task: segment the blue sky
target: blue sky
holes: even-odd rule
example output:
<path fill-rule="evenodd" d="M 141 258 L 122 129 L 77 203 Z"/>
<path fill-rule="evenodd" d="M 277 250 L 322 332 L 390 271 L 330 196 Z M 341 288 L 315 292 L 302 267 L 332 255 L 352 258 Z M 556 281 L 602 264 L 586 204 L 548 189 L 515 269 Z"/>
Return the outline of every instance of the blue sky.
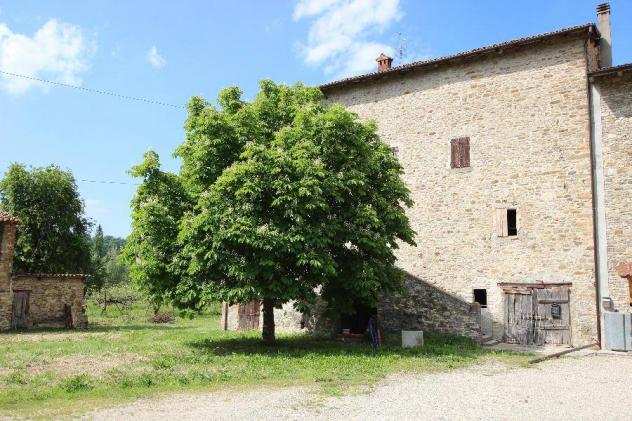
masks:
<path fill-rule="evenodd" d="M 367 0 L 236 1 L 120 2 L 106 1 L 0 0 L 0 70 L 182 105 L 194 94 L 214 99 L 221 87 L 240 85 L 248 97 L 255 94 L 258 80 L 267 77 L 279 82 L 317 84 L 345 75 L 372 70 L 378 51 L 394 53 L 402 38 L 407 49 L 403 61 L 444 55 L 492 43 L 564 27 L 594 21 L 596 1 L 580 0 L 477 1 Z M 0 174 L 14 161 L 38 167 L 54 163 L 73 172 L 77 180 L 112 181 L 124 184 L 108 184 L 77 181 L 89 216 L 110 234 L 122 236 L 129 234 L 129 202 L 136 186 L 126 172 L 149 148 L 158 151 L 166 169 L 177 170 L 178 162 L 170 155 L 183 138 L 184 110 L 43 85 L 0 75 Z M 612 1 L 614 64 L 632 62 L 632 1 Z"/>

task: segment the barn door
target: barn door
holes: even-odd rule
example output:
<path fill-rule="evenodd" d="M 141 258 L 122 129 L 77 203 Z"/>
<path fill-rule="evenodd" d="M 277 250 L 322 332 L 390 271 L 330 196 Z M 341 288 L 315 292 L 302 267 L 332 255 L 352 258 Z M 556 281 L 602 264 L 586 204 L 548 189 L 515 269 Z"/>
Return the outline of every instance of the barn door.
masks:
<path fill-rule="evenodd" d="M 555 286 L 546 288 L 534 289 L 536 312 L 535 322 L 536 342 L 538 345 L 547 344 L 553 344 L 558 345 L 571 343 L 570 318 L 570 308 L 569 304 L 570 292 L 568 286 Z"/>
<path fill-rule="evenodd" d="M 260 305 L 259 301 L 254 300 L 248 303 L 238 305 L 239 330 L 255 330 L 259 328 Z"/>
<path fill-rule="evenodd" d="M 14 291 L 13 300 L 12 329 L 24 329 L 28 327 L 29 303 L 29 291 Z"/>
<path fill-rule="evenodd" d="M 533 302 L 534 298 L 531 291 L 507 292 L 505 295 L 505 341 L 509 343 L 514 343 L 524 345 L 529 345 L 534 343 L 535 336 L 534 331 L 534 307 Z"/>

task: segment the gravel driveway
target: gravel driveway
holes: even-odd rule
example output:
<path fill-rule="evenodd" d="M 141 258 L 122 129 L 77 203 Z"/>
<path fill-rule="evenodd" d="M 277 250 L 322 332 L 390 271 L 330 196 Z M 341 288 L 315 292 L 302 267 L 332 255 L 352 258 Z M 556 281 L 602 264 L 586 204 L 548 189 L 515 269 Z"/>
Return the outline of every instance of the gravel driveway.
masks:
<path fill-rule="evenodd" d="M 371 419 L 536 419 L 632 419 L 632 356 L 593 353 L 582 357 L 570 357 L 544 362 L 529 368 L 511 369 L 496 363 L 489 363 L 455 371 L 422 375 L 396 375 L 388 378 L 367 394 L 346 396 L 339 398 L 323 398 L 307 390 L 298 388 L 267 391 L 231 392 L 191 395 L 177 395 L 156 400 L 141 400 L 131 405 L 99 411 L 88 415 L 92 419 L 224 419 L 229 420 L 258 419 L 273 420 L 286 419 L 346 419 L 362 420 Z"/>

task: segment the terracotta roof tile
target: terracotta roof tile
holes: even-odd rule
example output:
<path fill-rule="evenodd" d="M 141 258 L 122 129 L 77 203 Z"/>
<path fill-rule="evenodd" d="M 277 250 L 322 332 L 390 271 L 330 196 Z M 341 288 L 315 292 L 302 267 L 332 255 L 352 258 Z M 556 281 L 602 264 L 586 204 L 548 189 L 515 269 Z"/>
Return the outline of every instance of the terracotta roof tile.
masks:
<path fill-rule="evenodd" d="M 348 84 L 373 80 L 398 73 L 404 73 L 411 70 L 427 67 L 433 67 L 437 65 L 447 63 L 453 60 L 481 56 L 499 49 L 503 49 L 517 47 L 537 43 L 552 38 L 573 34 L 579 34 L 586 32 L 587 36 L 599 37 L 598 31 L 594 24 L 588 23 L 581 25 L 565 28 L 558 30 L 490 45 L 450 55 L 422 61 L 413 62 L 393 67 L 391 69 L 379 72 L 377 71 L 363 75 L 355 76 L 323 84 L 319 87 L 324 91 L 330 88 L 340 87 Z"/>
<path fill-rule="evenodd" d="M 55 273 L 19 273 L 11 275 L 14 277 L 22 277 L 45 278 L 87 278 L 89 275 L 81 274 L 73 274 L 61 273 L 63 274 Z"/>
<path fill-rule="evenodd" d="M 632 63 L 628 63 L 624 64 L 600 69 L 590 73 L 589 74 L 590 77 L 611 76 L 611 75 L 622 74 L 622 73 L 632 71 Z"/>

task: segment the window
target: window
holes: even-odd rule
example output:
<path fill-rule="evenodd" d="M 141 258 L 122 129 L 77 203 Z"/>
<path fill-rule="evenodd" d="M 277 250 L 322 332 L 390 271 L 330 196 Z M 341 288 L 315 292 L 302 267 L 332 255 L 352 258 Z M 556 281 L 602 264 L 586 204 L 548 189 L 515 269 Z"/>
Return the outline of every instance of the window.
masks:
<path fill-rule="evenodd" d="M 398 147 L 390 147 L 392 153 L 397 156 L 397 155 L 399 151 Z"/>
<path fill-rule="evenodd" d="M 517 214 L 516 209 L 507 209 L 507 235 L 510 236 L 516 236 L 517 234 Z"/>
<path fill-rule="evenodd" d="M 480 304 L 481 308 L 486 308 L 487 306 L 487 293 L 486 289 L 474 289 L 473 292 L 474 298 L 474 302 Z"/>
<path fill-rule="evenodd" d="M 514 237 L 518 235 L 517 218 L 517 209 L 513 208 L 505 209 L 496 209 L 496 235 L 499 237 Z"/>
<path fill-rule="evenodd" d="M 451 139 L 451 168 L 463 168 L 470 167 L 470 141 L 469 137 L 462 137 L 462 138 Z"/>

